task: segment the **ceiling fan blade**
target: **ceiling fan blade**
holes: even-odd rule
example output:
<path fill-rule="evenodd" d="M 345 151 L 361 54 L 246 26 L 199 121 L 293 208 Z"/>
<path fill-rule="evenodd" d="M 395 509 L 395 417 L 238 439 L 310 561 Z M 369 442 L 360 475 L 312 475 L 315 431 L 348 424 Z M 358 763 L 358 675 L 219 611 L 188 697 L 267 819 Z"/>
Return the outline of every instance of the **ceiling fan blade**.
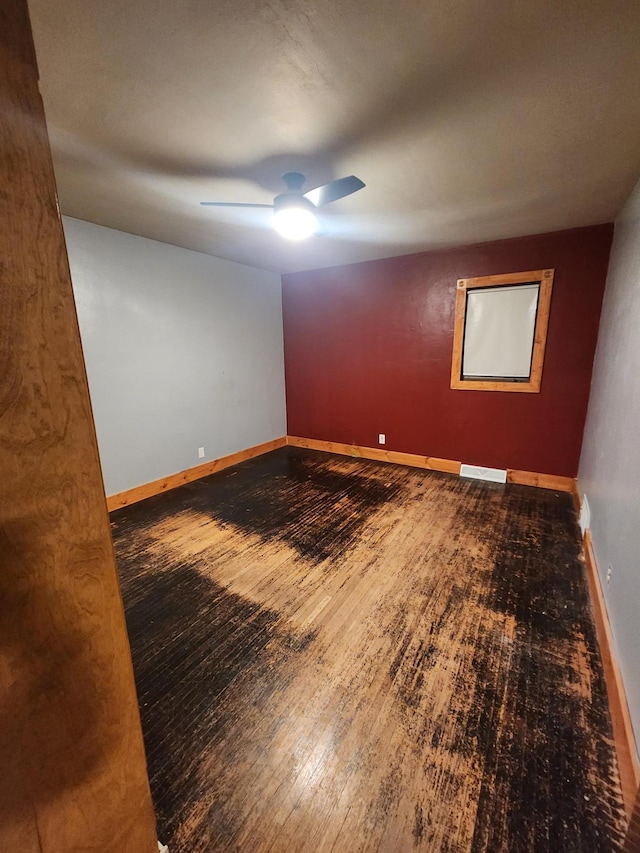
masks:
<path fill-rule="evenodd" d="M 308 199 L 317 206 L 322 206 L 347 196 L 365 187 L 365 183 L 355 176 L 351 175 L 331 182 L 304 193 L 304 197 Z"/>
<path fill-rule="evenodd" d="M 224 202 L 214 202 L 202 201 L 199 205 L 206 206 L 233 207 L 254 208 L 266 208 L 273 209 L 273 204 L 242 203 Z"/>

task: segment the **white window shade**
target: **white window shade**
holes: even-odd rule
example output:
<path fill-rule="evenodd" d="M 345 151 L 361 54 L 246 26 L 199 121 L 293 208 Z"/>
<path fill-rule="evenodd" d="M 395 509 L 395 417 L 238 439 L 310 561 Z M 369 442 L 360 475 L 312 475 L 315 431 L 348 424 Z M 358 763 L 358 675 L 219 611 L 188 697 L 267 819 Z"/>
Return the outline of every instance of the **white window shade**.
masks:
<path fill-rule="evenodd" d="M 540 288 L 540 284 L 536 282 L 519 285 L 471 289 L 467 292 L 462 367 L 463 379 L 490 378 L 513 380 L 526 380 L 530 378 L 536 319 Z"/>

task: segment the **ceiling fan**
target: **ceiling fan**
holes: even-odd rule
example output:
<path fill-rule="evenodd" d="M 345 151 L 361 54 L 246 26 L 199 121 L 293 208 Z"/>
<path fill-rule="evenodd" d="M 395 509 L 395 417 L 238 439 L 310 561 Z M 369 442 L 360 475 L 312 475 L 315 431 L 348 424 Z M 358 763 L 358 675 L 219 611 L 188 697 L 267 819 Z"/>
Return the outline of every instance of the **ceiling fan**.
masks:
<path fill-rule="evenodd" d="M 297 172 L 288 172 L 282 176 L 288 190 L 274 197 L 274 204 L 264 204 L 225 202 L 199 202 L 205 206 L 260 208 L 274 209 L 274 226 L 279 233 L 291 240 L 301 240 L 316 232 L 317 224 L 316 209 L 320 207 L 345 197 L 365 187 L 365 183 L 353 175 L 335 180 L 304 193 L 301 191 L 305 181 L 305 176 Z"/>

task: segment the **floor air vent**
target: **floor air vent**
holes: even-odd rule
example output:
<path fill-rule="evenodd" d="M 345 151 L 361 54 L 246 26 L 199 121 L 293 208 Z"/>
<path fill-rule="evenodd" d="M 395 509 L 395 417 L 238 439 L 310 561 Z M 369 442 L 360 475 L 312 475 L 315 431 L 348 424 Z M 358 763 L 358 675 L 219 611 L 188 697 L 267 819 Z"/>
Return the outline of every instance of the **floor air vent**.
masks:
<path fill-rule="evenodd" d="M 500 483 L 506 483 L 507 477 L 507 470 L 462 464 L 460 470 L 460 476 L 464 477 L 477 479 Z"/>

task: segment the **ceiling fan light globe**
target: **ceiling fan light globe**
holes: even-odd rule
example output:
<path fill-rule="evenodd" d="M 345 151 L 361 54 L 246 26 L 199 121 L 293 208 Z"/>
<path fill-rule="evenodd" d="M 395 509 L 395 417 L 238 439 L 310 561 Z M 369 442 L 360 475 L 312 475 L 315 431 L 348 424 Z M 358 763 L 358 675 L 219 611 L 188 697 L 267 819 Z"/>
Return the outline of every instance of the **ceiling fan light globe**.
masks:
<path fill-rule="evenodd" d="M 306 207 L 293 205 L 277 209 L 274 213 L 274 226 L 278 233 L 287 239 L 296 241 L 307 238 L 316 232 L 317 226 L 317 219 L 313 211 Z"/>

